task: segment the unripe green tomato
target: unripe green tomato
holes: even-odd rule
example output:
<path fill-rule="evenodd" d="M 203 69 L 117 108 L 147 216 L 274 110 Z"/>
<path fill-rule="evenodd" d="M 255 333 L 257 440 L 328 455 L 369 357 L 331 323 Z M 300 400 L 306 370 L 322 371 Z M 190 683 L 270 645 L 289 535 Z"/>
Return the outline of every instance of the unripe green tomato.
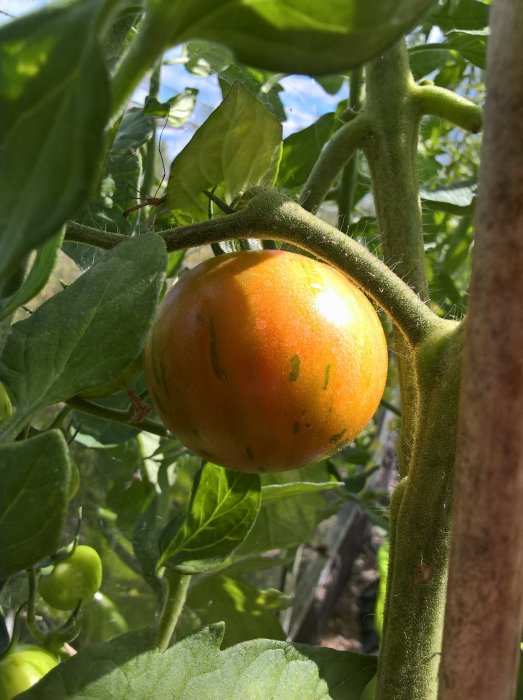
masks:
<path fill-rule="evenodd" d="M 81 392 L 79 396 L 86 399 L 99 398 L 110 396 L 130 387 L 138 376 L 143 370 L 143 353 L 141 353 L 123 372 L 114 379 L 101 385 Z"/>
<path fill-rule="evenodd" d="M 13 413 L 12 404 L 10 398 L 4 385 L 0 381 L 0 425 L 6 421 L 11 417 Z"/>
<path fill-rule="evenodd" d="M 28 689 L 36 683 L 59 663 L 59 659 L 48 651 L 33 645 L 19 645 L 0 661 L 0 700 L 9 700 Z"/>
<path fill-rule="evenodd" d="M 90 601 L 101 586 L 102 580 L 102 562 L 97 552 L 91 546 L 79 545 L 70 557 L 58 562 L 54 567 L 50 574 L 41 577 L 39 581 L 39 593 L 47 604 L 59 610 L 73 610 L 79 602 L 86 603 Z"/>

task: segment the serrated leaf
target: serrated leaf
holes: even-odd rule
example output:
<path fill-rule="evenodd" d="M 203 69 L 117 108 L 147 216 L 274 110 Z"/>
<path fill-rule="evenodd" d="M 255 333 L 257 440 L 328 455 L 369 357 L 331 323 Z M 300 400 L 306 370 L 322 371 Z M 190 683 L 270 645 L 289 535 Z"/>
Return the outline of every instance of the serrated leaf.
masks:
<path fill-rule="evenodd" d="M 55 668 L 38 683 L 20 696 L 21 700 L 80 700 L 84 698 L 103 700 L 151 700 L 215 700 L 219 696 L 232 700 L 330 700 L 359 700 L 362 692 L 376 671 L 376 657 L 263 639 L 247 642 L 219 651 L 224 625 L 215 625 L 185 638 L 162 653 L 146 649 L 147 639 L 142 633 L 125 635 L 109 642 L 88 647 Z"/>
<path fill-rule="evenodd" d="M 224 621 L 226 625 L 223 643 L 224 648 L 250 639 L 265 638 L 283 640 L 285 635 L 275 612 L 290 605 L 290 599 L 280 592 L 273 589 L 261 590 L 243 581 L 222 575 L 217 575 L 209 578 L 205 577 L 190 588 L 186 603 L 204 625 Z"/>
<path fill-rule="evenodd" d="M 26 303 L 39 293 L 46 283 L 54 267 L 63 238 L 63 230 L 59 233 L 44 243 L 38 248 L 34 262 L 26 278 L 21 286 L 16 293 L 5 299 L 0 300 L 0 321 L 6 318 L 13 313 L 20 306 Z"/>
<path fill-rule="evenodd" d="M 0 446 L 0 580 L 4 580 L 14 573 L 32 566 L 44 557 L 55 553 L 59 547 L 67 509 L 71 466 L 67 444 L 61 432 L 53 430 L 29 439 Z"/>
<path fill-rule="evenodd" d="M 8 433 L 16 425 L 20 426 L 31 413 L 43 406 L 65 400 L 87 389 L 102 385 L 120 375 L 141 352 L 154 317 L 157 301 L 163 284 L 166 262 L 165 246 L 161 238 L 153 234 L 145 234 L 121 243 L 67 288 L 44 303 L 28 318 L 14 325 L 6 343 L 0 362 L 0 375 L 15 398 L 16 414 L 2 429 Z"/>
<path fill-rule="evenodd" d="M 178 223 L 207 220 L 208 214 L 208 200 L 202 191 L 215 188 L 215 195 L 228 202 L 248 188 L 258 185 L 271 186 L 274 182 L 281 154 L 281 125 L 248 90 L 239 83 L 235 83 L 221 104 L 195 133 L 191 140 L 175 159 L 172 164 L 167 190 L 167 205 Z"/>
<path fill-rule="evenodd" d="M 183 518 L 177 518 L 167 525 L 160 539 L 160 557 L 158 566 L 166 566 L 185 574 L 192 574 L 212 570 L 218 566 L 237 549 L 249 533 L 257 516 L 260 502 L 261 485 L 258 474 L 239 473 L 227 470 L 211 463 L 206 463 L 196 476 L 187 513 Z"/>
<path fill-rule="evenodd" d="M 412 27 L 425 10 L 432 4 L 432 0 L 376 0 L 371 3 L 361 0 L 347 0 L 343 2 L 319 2 L 315 0 L 234 0 L 218 5 L 212 0 L 201 0 L 188 3 L 177 0 L 165 0 L 160 4 L 162 12 L 168 12 L 174 25 L 172 40 L 177 43 L 191 39 L 204 39 L 224 44 L 233 50 L 240 62 L 278 72 L 317 75 L 344 72 L 347 68 L 364 63 L 377 56 Z"/>
<path fill-rule="evenodd" d="M 103 2 L 97 1 L 49 7 L 11 22 L 0 28 L 0 161 L 2 165 L 0 173 L 0 276 L 10 275 L 18 260 L 56 233 L 69 217 L 77 211 L 86 198 L 92 181 L 96 174 L 104 143 L 103 134 L 109 111 L 109 85 L 107 73 L 96 35 L 96 25 Z"/>

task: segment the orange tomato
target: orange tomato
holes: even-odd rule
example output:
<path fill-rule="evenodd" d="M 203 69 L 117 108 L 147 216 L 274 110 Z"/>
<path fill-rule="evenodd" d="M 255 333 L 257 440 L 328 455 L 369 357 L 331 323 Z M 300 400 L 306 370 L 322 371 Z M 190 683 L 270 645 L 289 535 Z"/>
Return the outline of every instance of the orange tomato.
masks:
<path fill-rule="evenodd" d="M 163 299 L 145 350 L 145 369 L 151 397 L 162 421 L 183 444 L 206 459 L 237 471 L 276 471 L 292 469 L 319 460 L 341 449 L 358 435 L 374 414 L 383 393 L 387 371 L 387 350 L 385 337 L 378 315 L 363 293 L 339 272 L 325 264 L 294 253 L 270 250 L 237 252 L 209 259 L 186 274 Z"/>

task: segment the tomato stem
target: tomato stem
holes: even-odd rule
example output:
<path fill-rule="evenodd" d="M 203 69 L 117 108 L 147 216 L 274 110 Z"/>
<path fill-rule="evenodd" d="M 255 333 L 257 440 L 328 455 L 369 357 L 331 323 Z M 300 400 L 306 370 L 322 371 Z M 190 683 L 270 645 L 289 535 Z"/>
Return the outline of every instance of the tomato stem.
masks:
<path fill-rule="evenodd" d="M 158 651 L 165 651 L 168 647 L 172 638 L 180 615 L 184 606 L 191 577 L 191 575 L 184 575 L 166 568 L 163 576 L 166 586 L 163 608 L 160 614 L 158 624 L 157 645 Z"/>

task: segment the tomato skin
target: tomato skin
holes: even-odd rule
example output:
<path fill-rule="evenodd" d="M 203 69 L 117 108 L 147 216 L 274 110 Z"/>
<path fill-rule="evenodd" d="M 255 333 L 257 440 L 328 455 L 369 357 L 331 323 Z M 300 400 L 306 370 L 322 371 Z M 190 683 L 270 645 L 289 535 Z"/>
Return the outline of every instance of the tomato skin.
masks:
<path fill-rule="evenodd" d="M 151 398 L 163 422 L 183 444 L 204 458 L 238 471 L 278 471 L 296 468 L 318 460 L 340 449 L 358 435 L 376 411 L 384 389 L 387 371 L 387 345 L 379 317 L 362 292 L 337 271 L 327 265 L 291 252 L 264 250 L 233 253 L 206 260 L 184 276 L 163 299 L 145 350 L 145 369 Z"/>
<path fill-rule="evenodd" d="M 59 659 L 46 650 L 32 645 L 19 645 L 0 661 L 0 700 L 9 700 L 28 689 L 36 683 L 59 663 Z"/>
<path fill-rule="evenodd" d="M 102 562 L 97 552 L 91 547 L 84 545 L 78 545 L 70 557 L 60 561 L 56 564 L 50 574 L 39 577 L 39 593 L 47 604 L 59 610 L 73 610 L 80 600 L 84 603 L 90 601 L 101 586 L 102 578 Z"/>

